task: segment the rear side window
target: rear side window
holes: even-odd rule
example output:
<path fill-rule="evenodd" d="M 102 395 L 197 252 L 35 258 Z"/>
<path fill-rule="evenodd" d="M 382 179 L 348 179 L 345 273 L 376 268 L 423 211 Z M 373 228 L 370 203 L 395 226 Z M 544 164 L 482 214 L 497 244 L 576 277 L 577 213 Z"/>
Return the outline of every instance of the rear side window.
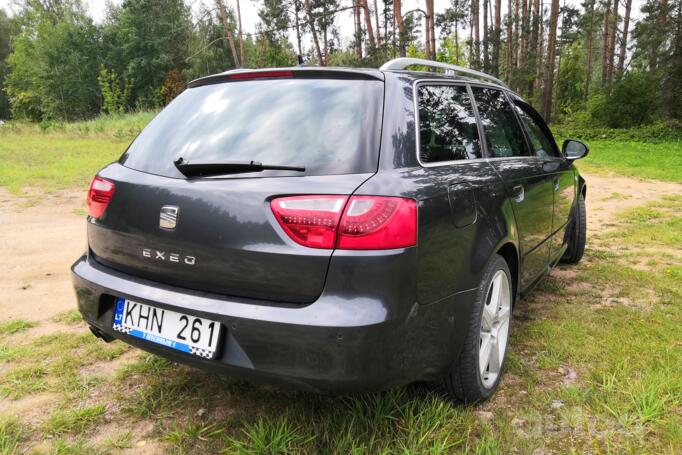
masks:
<path fill-rule="evenodd" d="M 203 86 L 187 89 L 163 110 L 142 132 L 130 146 L 120 161 L 127 167 L 154 174 L 182 178 L 172 162 L 180 157 L 187 161 L 257 161 L 265 164 L 306 167 L 306 175 L 319 175 L 375 172 L 377 168 L 383 95 L 383 82 L 370 80 L 301 79 L 298 78 L 231 82 Z M 265 171 L 257 175 L 302 175 L 284 171 Z"/>
<path fill-rule="evenodd" d="M 542 157 L 546 157 L 559 156 L 552 136 L 544 122 L 538 114 L 527 104 L 515 99 L 514 106 L 527 132 L 535 156 Z"/>
<path fill-rule="evenodd" d="M 424 163 L 433 163 L 468 159 L 481 158 L 481 152 L 475 116 L 473 110 L 472 103 L 465 86 L 447 85 L 419 85 L 418 90 L 418 98 L 420 153 L 420 160 Z"/>
<path fill-rule="evenodd" d="M 476 103 L 490 154 L 494 157 L 506 157 L 529 156 L 529 151 L 522 131 L 511 106 L 504 95 L 500 90 L 477 87 L 472 87 Z"/>

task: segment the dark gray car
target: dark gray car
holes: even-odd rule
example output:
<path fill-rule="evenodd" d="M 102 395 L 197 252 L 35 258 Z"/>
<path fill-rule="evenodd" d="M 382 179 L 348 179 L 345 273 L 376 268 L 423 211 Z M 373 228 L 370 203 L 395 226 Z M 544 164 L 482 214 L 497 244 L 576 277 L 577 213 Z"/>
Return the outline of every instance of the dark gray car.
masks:
<path fill-rule="evenodd" d="M 178 362 L 234 376 L 320 391 L 339 392 L 387 388 L 417 381 L 440 382 L 452 396 L 472 403 L 490 396 L 499 383 L 504 366 L 514 303 L 560 260 L 579 262 L 585 246 L 585 183 L 571 162 L 588 154 L 585 144 L 567 140 L 560 152 L 550 131 L 536 111 L 497 79 L 463 68 L 412 59 L 395 59 L 378 70 L 305 68 L 232 71 L 195 80 L 142 131 L 119 160 L 98 172 L 88 193 L 88 251 L 71 267 L 80 311 L 95 334 L 108 342 L 114 338 Z M 412 65 L 444 68 L 447 74 L 405 70 Z"/>

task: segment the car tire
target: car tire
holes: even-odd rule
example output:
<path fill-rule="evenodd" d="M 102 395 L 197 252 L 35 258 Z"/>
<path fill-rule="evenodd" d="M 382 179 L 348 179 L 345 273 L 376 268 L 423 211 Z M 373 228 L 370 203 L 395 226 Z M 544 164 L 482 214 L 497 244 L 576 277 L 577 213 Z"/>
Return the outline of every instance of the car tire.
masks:
<path fill-rule="evenodd" d="M 586 242 L 586 206 L 584 196 L 579 194 L 574 218 L 572 224 L 573 228 L 569 238 L 567 250 L 562 258 L 562 262 L 573 264 L 580 262 L 584 253 Z"/>
<path fill-rule="evenodd" d="M 466 403 L 474 403 L 486 400 L 493 394 L 499 383 L 504 369 L 509 338 L 511 331 L 511 315 L 513 303 L 513 289 L 510 270 L 505 260 L 500 255 L 495 255 L 486 268 L 478 289 L 464 345 L 458 357 L 440 385 L 442 390 L 451 397 Z"/>

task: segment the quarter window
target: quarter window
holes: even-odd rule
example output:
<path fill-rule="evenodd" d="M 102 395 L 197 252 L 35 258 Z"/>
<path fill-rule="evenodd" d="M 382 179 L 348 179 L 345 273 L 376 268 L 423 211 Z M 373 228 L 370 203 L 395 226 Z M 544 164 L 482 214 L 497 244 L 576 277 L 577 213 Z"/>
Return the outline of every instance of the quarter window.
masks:
<path fill-rule="evenodd" d="M 478 87 L 472 87 L 483 129 L 490 154 L 494 157 L 504 157 L 529 156 L 529 151 L 522 131 L 511 106 L 504 95 L 500 90 Z"/>
<path fill-rule="evenodd" d="M 418 89 L 420 156 L 422 162 L 429 163 L 482 158 L 476 121 L 471 100 L 465 86 L 449 85 L 420 85 Z"/>

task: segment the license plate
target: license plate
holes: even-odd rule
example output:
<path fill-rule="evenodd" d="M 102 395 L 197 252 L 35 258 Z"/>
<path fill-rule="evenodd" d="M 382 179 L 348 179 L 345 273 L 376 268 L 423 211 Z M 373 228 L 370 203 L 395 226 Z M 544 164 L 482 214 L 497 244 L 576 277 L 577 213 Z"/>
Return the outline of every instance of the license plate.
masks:
<path fill-rule="evenodd" d="M 117 298 L 112 328 L 117 331 L 154 343 L 194 355 L 213 360 L 216 354 L 221 330 L 221 323 L 212 320 L 184 314 L 132 301 L 122 298 Z"/>

